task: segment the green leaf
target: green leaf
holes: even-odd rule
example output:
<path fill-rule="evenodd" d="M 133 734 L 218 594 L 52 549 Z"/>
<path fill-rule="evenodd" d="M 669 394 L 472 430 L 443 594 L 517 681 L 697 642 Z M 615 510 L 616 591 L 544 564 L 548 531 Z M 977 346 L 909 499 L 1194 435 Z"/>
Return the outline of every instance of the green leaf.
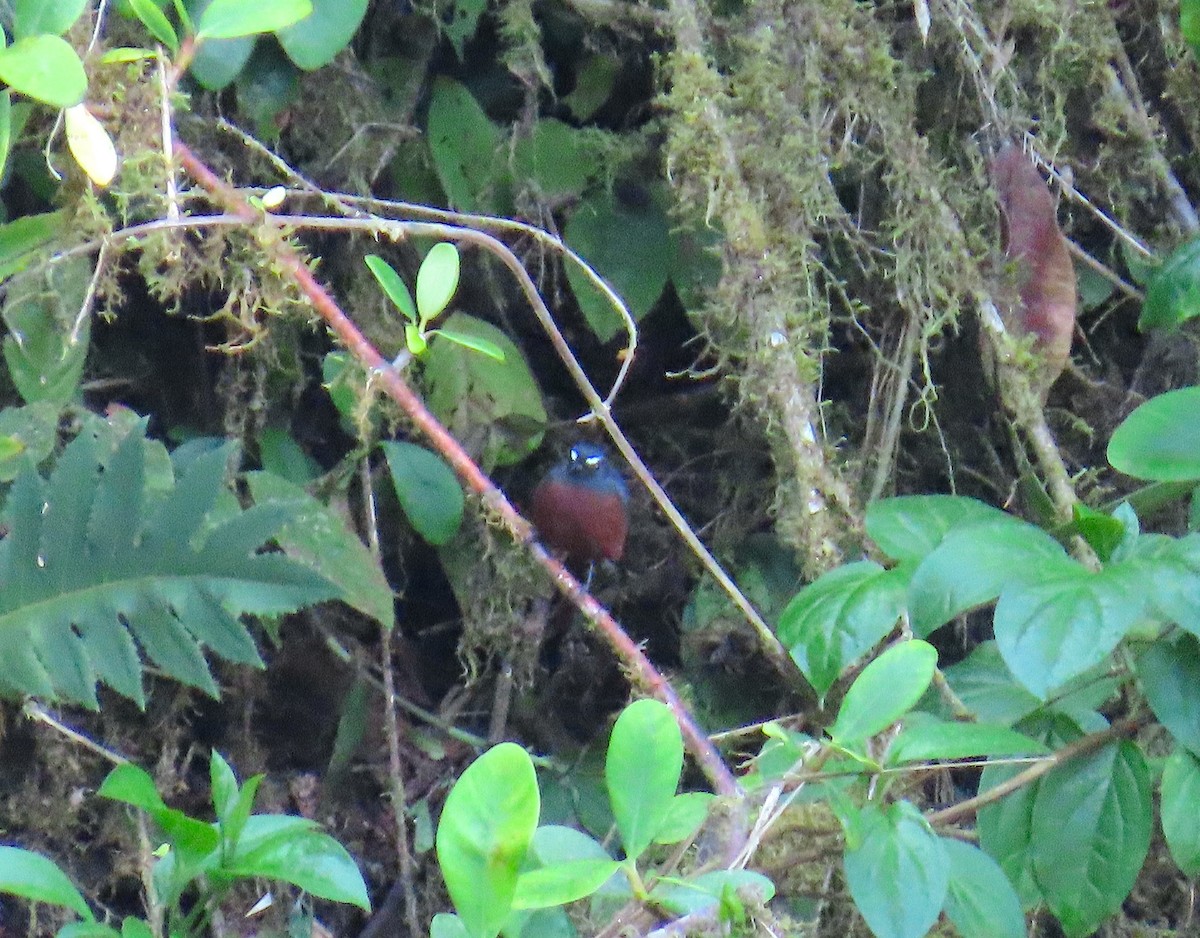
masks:
<path fill-rule="evenodd" d="M 1004 516 L 993 520 L 969 523 L 947 531 L 940 544 L 923 559 L 912 576 L 909 591 L 910 618 L 914 634 L 924 637 L 962 613 L 995 600 L 1010 581 L 1066 570 L 1071 572 L 1079 567 L 1067 555 L 1061 545 L 1040 529 L 1012 517 Z"/>
<path fill-rule="evenodd" d="M 1146 288 L 1146 297 L 1138 324 L 1139 331 L 1146 332 L 1155 329 L 1174 330 L 1188 320 L 1200 314 L 1200 237 L 1180 245 L 1152 275 Z"/>
<path fill-rule="evenodd" d="M 71 46 L 58 36 L 40 34 L 21 39 L 0 51 L 0 79 L 14 90 L 34 99 L 58 108 L 65 108 L 81 103 L 87 90 L 87 78 L 80 59 Z"/>
<path fill-rule="evenodd" d="M 280 116 L 298 100 L 300 92 L 300 72 L 282 53 L 275 43 L 263 42 L 256 45 L 249 59 L 235 79 L 239 110 L 252 121 L 258 138 L 273 141 L 279 137 Z"/>
<path fill-rule="evenodd" d="M 302 489 L 270 473 L 247 473 L 250 490 L 256 504 L 275 504 L 283 506 L 293 518 L 275 537 L 286 552 L 340 588 L 342 601 L 378 621 L 386 629 L 394 623 L 394 596 L 378 561 L 348 526 L 348 521 Z"/>
<path fill-rule="evenodd" d="M 1200 0 L 1181 0 L 1180 7 L 1180 26 L 1182 36 L 1191 46 L 1195 55 L 1200 58 Z"/>
<path fill-rule="evenodd" d="M 462 62 L 465 43 L 475 35 L 479 18 L 487 8 L 486 0 L 452 0 L 448 23 L 443 19 L 442 28 L 455 50 L 456 56 Z"/>
<path fill-rule="evenodd" d="M 259 553 L 259 548 L 289 519 L 289 513 L 278 506 L 257 506 L 245 512 L 232 511 L 210 523 L 209 517 L 225 482 L 226 446 L 196 457 L 177 484 L 148 503 L 145 479 L 149 446 L 140 432 L 127 434 L 112 454 L 101 451 L 96 433 L 85 431 L 67 446 L 48 482 L 32 471 L 23 472 L 12 485 L 3 512 L 10 533 L 0 544 L 0 623 L 0 687 L 13 692 L 65 697 L 95 707 L 96 679 L 142 704 L 141 668 L 136 645 L 169 676 L 216 694 L 202 651 L 204 646 L 235 663 L 260 664 L 255 644 L 238 617 L 244 613 L 277 615 L 337 595 L 334 586 L 279 553 Z"/>
<path fill-rule="evenodd" d="M 701 792 L 686 792 L 675 796 L 668 808 L 655 835 L 655 843 L 668 845 L 678 843 L 695 834 L 704 822 L 715 797 L 711 793 Z"/>
<path fill-rule="evenodd" d="M 0 94 L 0 182 L 4 181 L 7 164 L 11 150 L 13 125 L 12 114 L 12 96 L 10 90 L 4 89 Z M 4 280 L 4 275 L 0 273 L 0 281 Z"/>
<path fill-rule="evenodd" d="M 6 442 L 6 450 L 17 450 L 12 455 L 0 460 L 0 482 L 10 482 L 31 463 L 39 463 L 50 455 L 58 441 L 57 433 L 60 414 L 58 406 L 46 401 L 22 407 L 10 407 L 0 410 L 0 435 Z"/>
<path fill-rule="evenodd" d="M 61 233 L 64 217 L 62 211 L 26 216 L 0 226 L 0 282 L 24 269 L 33 258 L 37 249 L 47 244 Z M 10 95 L 5 91 L 4 95 L 7 99 Z"/>
<path fill-rule="evenodd" d="M 510 913 L 522 862 L 531 843 L 537 823 L 540 800 L 535 772 L 528 754 L 516 744 L 502 743 L 482 755 L 464 772 L 447 797 L 436 835 L 436 851 L 447 889 L 457 911 L 472 938 L 495 938 Z"/>
<path fill-rule="evenodd" d="M 395 441 L 385 441 L 380 444 L 388 463 L 395 489 L 403 510 L 416 531 L 427 541 L 435 546 L 444 544 L 452 538 L 461 524 L 464 505 L 464 497 L 461 485 L 450 466 L 438 455 L 424 448 L 411 443 Z"/>
<path fill-rule="evenodd" d="M 1190 879 L 1200 875 L 1200 813 L 1195 809 L 1200 802 L 1200 761 L 1188 750 L 1180 746 L 1175 748 L 1166 762 L 1162 773 L 1160 814 L 1162 830 L 1172 857 L 1183 873 Z"/>
<path fill-rule="evenodd" d="M 82 896 L 63 871 L 49 859 L 40 854 L 10 846 L 0 846 L 0 892 L 21 897 L 29 901 L 47 903 L 71 909 L 89 921 L 93 921 L 94 917 Z"/>
<path fill-rule="evenodd" d="M 313 11 L 311 15 L 279 31 L 277 37 L 285 52 L 295 65 L 306 71 L 318 69 L 332 62 L 338 52 L 347 47 L 365 16 L 369 0 L 313 0 Z"/>
<path fill-rule="evenodd" d="M 368 912 L 371 908 L 363 878 L 353 859 L 335 839 L 315 828 L 315 823 L 303 818 L 274 815 L 255 815 L 247 818 L 233 854 L 225 859 L 220 868 L 222 875 L 240 878 L 259 877 L 290 883 L 320 898 L 354 905 Z"/>
<path fill-rule="evenodd" d="M 1033 816 L 1034 804 L 1041 781 L 1037 780 L 1006 795 L 1001 800 L 986 805 L 978 812 L 977 821 L 981 847 L 999 863 L 1006 877 L 1016 888 L 1023 907 L 1031 909 L 1042 897 L 1034 876 L 1031 846 L 1033 834 Z M 978 794 L 983 795 L 1017 775 L 1025 767 L 1017 765 L 989 765 L 982 772 Z"/>
<path fill-rule="evenodd" d="M 1139 565 L 1115 562 L 1096 573 L 1074 564 L 1038 576 L 1034 580 L 1010 584 L 1000 598 L 995 611 L 996 644 L 1010 669 L 1026 688 L 1043 700 L 1063 684 L 1103 661 L 1145 611 L 1149 597 L 1143 587 L 1145 576 Z"/>
<path fill-rule="evenodd" d="M 578 121 L 588 121 L 611 96 L 616 81 L 622 70 L 622 63 L 611 55 L 593 54 L 584 59 L 579 66 L 573 91 L 561 99 Z"/>
<path fill-rule="evenodd" d="M 138 19 L 152 36 L 169 49 L 173 56 L 178 52 L 178 37 L 170 22 L 159 6 L 152 0 L 129 0 L 130 6 Z"/>
<path fill-rule="evenodd" d="M 1125 538 L 1126 528 L 1121 520 L 1109 514 L 1095 510 L 1080 502 L 1076 502 L 1072 509 L 1074 530 L 1078 532 L 1096 552 L 1102 561 L 1107 562 Z"/>
<path fill-rule="evenodd" d="M 16 0 L 13 27 L 14 36 L 17 40 L 40 34 L 59 36 L 67 32 L 83 13 L 88 0 Z"/>
<path fill-rule="evenodd" d="M 504 150 L 502 133 L 489 119 L 474 97 L 462 84 L 444 77 L 435 80 L 431 91 L 427 126 L 427 139 L 436 172 L 451 207 L 461 211 L 482 211 L 502 214 L 511 202 L 511 185 L 506 160 L 496 158 Z"/>
<path fill-rule="evenodd" d="M 656 700 L 644 699 L 630 704 L 617 719 L 610 738 L 605 765 L 605 780 L 617 827 L 628 859 L 637 859 L 654 840 L 675 797 L 683 765 L 683 741 L 678 725 L 669 708 Z"/>
<path fill-rule="evenodd" d="M 975 523 L 1013 520 L 1002 511 L 977 500 L 960 496 L 930 495 L 926 496 L 904 496 L 878 500 L 868 507 L 865 520 L 867 532 L 887 556 L 899 561 L 919 561 L 938 547 L 947 533 L 954 529 Z"/>
<path fill-rule="evenodd" d="M 457 247 L 448 241 L 433 246 L 424 259 L 418 271 L 416 285 L 416 304 L 422 326 L 434 319 L 443 312 L 455 293 L 458 285 L 460 261 Z"/>
<path fill-rule="evenodd" d="M 926 762 L 936 760 L 954 760 L 985 756 L 1017 756 L 1042 754 L 1048 751 L 1045 745 L 1007 727 L 981 723 L 942 722 L 924 714 L 914 713 L 905 721 L 905 725 L 889 748 L 887 761 L 890 766 L 910 762 Z"/>
<path fill-rule="evenodd" d="M 1194 418 L 1200 411 L 1200 387 L 1188 387 L 1163 394 L 1140 405 L 1117 427 L 1110 440 L 1107 453 L 1110 464 L 1119 471 L 1136 478 L 1158 481 L 1200 481 L 1200 422 Z"/>
<path fill-rule="evenodd" d="M 90 338 L 91 315 L 85 304 L 92 274 L 91 262 L 85 257 L 76 257 L 43 271 L 19 276 L 10 283 L 2 314 L 9 331 L 3 342 L 4 357 L 14 384 L 27 403 L 46 402 L 61 406 L 75 398 L 82 375 Z"/>
<path fill-rule="evenodd" d="M 316 479 L 321 473 L 320 467 L 314 459 L 306 453 L 288 432 L 278 427 L 267 427 L 261 433 L 259 439 L 259 448 L 260 460 L 264 471 L 287 481 L 296 486 L 302 486 Z"/>
<path fill-rule="evenodd" d="M 123 938 L 122 933 L 110 926 L 94 921 L 88 922 L 71 922 L 61 927 L 55 934 L 55 938 Z"/>
<path fill-rule="evenodd" d="M 182 812 L 165 805 L 150 775 L 136 765 L 126 763 L 113 769 L 105 779 L 97 793 L 101 797 L 126 803 L 147 813 L 168 839 L 173 849 L 189 861 L 198 861 L 216 850 L 220 842 L 220 835 L 214 826 L 190 817 Z"/>
<path fill-rule="evenodd" d="M 1153 643 L 1137 660 L 1136 666 L 1139 682 L 1154 713 L 1178 743 L 1196 755 L 1200 755 L 1200 643 L 1193 635 L 1183 634 L 1172 639 L 1163 638 Z"/>
<path fill-rule="evenodd" d="M 1152 815 L 1150 774 L 1143 757 L 1135 744 L 1123 741 L 1057 767 L 1043 778 L 1034 801 L 1031 850 L 1035 877 L 1049 907 L 1069 938 L 1091 934 L 1101 923 L 1120 908 L 1141 870 L 1150 843 Z"/>
<path fill-rule="evenodd" d="M 487 356 L 497 362 L 504 363 L 506 359 L 504 351 L 496 344 L 486 339 L 459 332 L 452 330 L 439 328 L 429 331 L 428 336 L 442 336 L 448 341 Z"/>
<path fill-rule="evenodd" d="M 430 923 L 430 938 L 473 938 L 463 921 L 458 916 L 451 913 L 437 913 Z"/>
<path fill-rule="evenodd" d="M 409 323 L 417 324 L 418 318 L 416 308 L 407 287 L 397 272 L 379 256 L 373 254 L 365 256 L 364 261 L 385 293 Z"/>
<path fill-rule="evenodd" d="M 566 904 L 591 895 L 621 868 L 621 864 L 611 859 L 583 859 L 527 871 L 519 874 L 512 902 L 513 909 L 542 909 Z"/>
<path fill-rule="evenodd" d="M 778 636 L 821 699 L 844 670 L 883 639 L 895 626 L 904 611 L 911 566 L 888 571 L 871 561 L 861 561 L 836 568 L 805 587 L 780 614 Z"/>
<path fill-rule="evenodd" d="M 683 881 L 660 881 L 650 892 L 655 902 L 677 916 L 703 913 L 718 906 L 743 890 L 751 891 L 761 903 L 765 904 L 775 897 L 775 885 L 765 876 L 754 871 L 733 869 L 735 870 L 717 870 L 691 877 Z"/>
<path fill-rule="evenodd" d="M 936 921 L 946 898 L 949 879 L 949 865 L 944 843 L 931 829 L 919 811 L 908 802 L 897 802 L 882 808 L 870 803 L 864 807 L 856 822 L 857 843 L 845 851 L 844 868 L 846 882 L 854 902 L 877 938 L 922 938 Z"/>
<path fill-rule="evenodd" d="M 513 464 L 525 458 L 540 446 L 547 419 L 539 387 L 521 351 L 502 331 L 487 322 L 456 312 L 448 318 L 445 326 L 456 333 L 484 339 L 503 350 L 504 359 L 501 363 L 437 335 L 431 344 L 425 374 L 429 386 L 428 399 L 431 410 L 458 438 L 475 440 L 483 468 Z"/>
<path fill-rule="evenodd" d="M 230 85 L 246 66 L 256 46 L 256 39 L 252 35 L 240 38 L 225 40 L 209 40 L 197 45 L 195 55 L 189 68 L 189 73 L 205 90 L 218 91 Z"/>
<path fill-rule="evenodd" d="M 982 721 L 1010 726 L 1040 707 L 1042 702 L 1016 681 L 1004 662 L 994 641 L 987 641 L 976 647 L 966 659 L 946 668 L 944 674 L 951 688 L 966 707 Z"/>
<path fill-rule="evenodd" d="M 243 0 L 212 0 L 201 15 L 197 24 L 197 40 L 240 38 L 279 30 L 296 23 L 313 13 L 312 0 L 257 0 L 253 3 L 247 3 Z"/>
<path fill-rule="evenodd" d="M 518 138 L 514 148 L 513 171 L 518 180 L 532 183 L 540 197 L 551 199 L 578 197 L 601 172 L 601 151 L 596 132 L 574 128 L 554 118 L 542 118 L 535 122 L 529 135 Z"/>
<path fill-rule="evenodd" d="M 1020 900 L 1002 869 L 992 858 L 975 846 L 952 838 L 942 838 L 949 869 L 949 879 L 945 905 L 946 914 L 960 935 L 976 938 L 1024 938 L 1027 933 Z"/>
<path fill-rule="evenodd" d="M 887 649 L 865 667 L 847 691 L 835 722 L 828 732 L 835 742 L 843 747 L 864 741 L 894 723 L 920 700 L 932 679 L 937 663 L 937 652 L 931 645 L 918 639 L 899 643 Z"/>
<path fill-rule="evenodd" d="M 635 321 L 640 321 L 658 301 L 669 279 L 674 261 L 670 236 L 671 224 L 657 193 L 638 204 L 620 201 L 605 192 L 583 200 L 576 208 L 564 228 L 563 238 L 623 299 Z M 566 266 L 568 280 L 589 326 L 601 342 L 607 342 L 623 329 L 623 320 L 603 295 L 573 263 Z"/>

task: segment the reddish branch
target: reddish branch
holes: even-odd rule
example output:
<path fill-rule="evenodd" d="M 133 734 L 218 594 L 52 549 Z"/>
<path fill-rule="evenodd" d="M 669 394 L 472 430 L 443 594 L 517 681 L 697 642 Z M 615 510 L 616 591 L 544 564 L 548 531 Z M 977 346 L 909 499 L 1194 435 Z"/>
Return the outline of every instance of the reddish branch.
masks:
<path fill-rule="evenodd" d="M 485 505 L 499 517 L 514 538 L 525 546 L 550 575 L 558 590 L 566 596 L 586 617 L 614 649 L 641 688 L 670 707 L 679 724 L 687 747 L 718 794 L 739 797 L 744 793 L 726 763 L 670 685 L 613 618 L 560 562 L 546 552 L 534 537 L 532 526 L 518 513 L 499 488 L 478 467 L 450 432 L 429 412 L 420 398 L 370 343 L 311 273 L 303 259 L 281 240 L 273 249 L 276 261 L 287 271 L 342 343 L 364 366 L 378 374 L 378 382 L 437 450 L 450 463 L 463 483 L 482 498 Z M 184 168 L 222 207 L 252 225 L 271 221 L 222 180 L 177 138 L 173 146 Z"/>

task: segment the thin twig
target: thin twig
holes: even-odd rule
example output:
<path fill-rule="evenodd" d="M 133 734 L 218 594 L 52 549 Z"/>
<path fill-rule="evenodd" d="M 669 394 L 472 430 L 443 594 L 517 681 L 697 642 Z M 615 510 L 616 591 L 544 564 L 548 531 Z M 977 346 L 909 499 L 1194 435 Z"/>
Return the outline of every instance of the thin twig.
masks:
<path fill-rule="evenodd" d="M 403 778 L 399 744 L 399 727 L 396 710 L 396 699 L 391 636 L 394 623 L 381 623 L 381 664 L 384 686 L 385 708 L 385 724 L 388 744 L 390 789 L 393 813 L 396 829 L 396 845 L 400 883 L 403 892 L 405 916 L 410 935 L 421 934 L 415 887 L 414 864 L 410 847 L 406 789 Z M 368 548 L 378 564 L 381 555 L 374 490 L 368 461 L 364 458 L 361 463 Z"/>

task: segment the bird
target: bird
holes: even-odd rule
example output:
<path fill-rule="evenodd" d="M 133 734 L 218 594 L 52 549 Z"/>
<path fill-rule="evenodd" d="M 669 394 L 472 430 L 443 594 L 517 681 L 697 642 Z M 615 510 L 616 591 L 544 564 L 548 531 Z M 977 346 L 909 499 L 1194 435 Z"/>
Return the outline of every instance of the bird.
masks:
<path fill-rule="evenodd" d="M 576 442 L 570 449 L 566 457 L 551 468 L 534 489 L 531 507 L 532 521 L 543 543 L 573 566 L 589 566 L 604 560 L 619 561 L 623 555 L 628 528 L 628 490 L 621 474 L 601 446 L 587 442 Z"/>

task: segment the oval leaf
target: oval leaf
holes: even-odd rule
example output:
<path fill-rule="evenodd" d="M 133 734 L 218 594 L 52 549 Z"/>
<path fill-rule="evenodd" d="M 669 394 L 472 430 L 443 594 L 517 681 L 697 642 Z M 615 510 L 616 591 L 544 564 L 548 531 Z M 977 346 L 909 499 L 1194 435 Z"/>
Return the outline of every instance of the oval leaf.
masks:
<path fill-rule="evenodd" d="M 328 65 L 339 52 L 348 45 L 366 13 L 369 0 L 313 0 L 313 14 L 280 31 L 277 37 L 286 54 L 297 67 L 309 71 Z"/>
<path fill-rule="evenodd" d="M 415 529 L 425 540 L 434 545 L 442 545 L 449 541 L 457 531 L 461 523 L 464 505 L 463 491 L 452 469 L 440 456 L 417 445 L 405 442 L 389 441 L 380 444 L 384 452 L 401 506 Z"/>
<path fill-rule="evenodd" d="M 637 858 L 654 840 L 668 816 L 679 782 L 683 761 L 683 741 L 678 725 L 669 708 L 656 700 L 642 699 L 628 706 L 616 721 L 610 738 L 605 767 L 605 779 L 616 823 L 628 859 Z"/>
<path fill-rule="evenodd" d="M 411 295 L 399 274 L 384 260 L 376 255 L 366 255 L 364 261 L 388 297 L 399 310 L 408 322 L 417 323 L 417 313 Z"/>
<path fill-rule="evenodd" d="M 130 6 L 138 19 L 152 36 L 170 50 L 174 55 L 178 50 L 178 38 L 174 29 L 162 9 L 152 0 L 129 0 Z"/>
<path fill-rule="evenodd" d="M 87 4 L 87 0 L 15 0 L 14 35 L 18 38 L 40 34 L 62 35 L 67 32 L 82 14 Z"/>
<path fill-rule="evenodd" d="M 312 14 L 313 8 L 311 0 L 255 0 L 251 3 L 241 0 L 212 0 L 200 18 L 197 30 L 197 40 L 216 39 L 231 39 L 271 32 L 290 26 Z"/>
<path fill-rule="evenodd" d="M 527 753 L 516 744 L 503 743 L 490 749 L 467 768 L 446 799 L 436 836 L 436 850 L 445 883 L 458 914 L 472 938 L 493 938 L 510 915 L 520 867 L 533 837 L 541 807 L 535 771 Z"/>
<path fill-rule="evenodd" d="M 58 36 L 41 34 L 22 39 L 10 46 L 0 50 L 0 79 L 16 91 L 55 107 L 66 108 L 81 103 L 87 89 L 87 78 L 80 60 L 72 47 Z"/>
<path fill-rule="evenodd" d="M 1200 421 L 1195 418 L 1200 412 L 1200 387 L 1189 387 L 1165 393 L 1140 405 L 1117 427 L 1110 440 L 1107 453 L 1110 464 L 1119 471 L 1136 478 L 1154 481 L 1187 481 L 1200 480 Z"/>
<path fill-rule="evenodd" d="M 459 252 L 454 244 L 443 242 L 434 246 L 425 257 L 418 272 L 416 286 L 416 303 L 422 326 L 443 312 L 457 289 L 460 265 Z"/>
<path fill-rule="evenodd" d="M 846 693 L 836 720 L 828 732 L 837 744 L 847 746 L 863 741 L 888 727 L 914 706 L 927 689 L 936 669 L 937 653 L 933 647 L 919 638 L 893 645 L 865 667 Z"/>
<path fill-rule="evenodd" d="M 112 140 L 102 123 L 82 103 L 65 109 L 65 123 L 68 146 L 76 161 L 92 182 L 101 187 L 106 187 L 115 177 L 118 167 L 118 157 Z"/>

